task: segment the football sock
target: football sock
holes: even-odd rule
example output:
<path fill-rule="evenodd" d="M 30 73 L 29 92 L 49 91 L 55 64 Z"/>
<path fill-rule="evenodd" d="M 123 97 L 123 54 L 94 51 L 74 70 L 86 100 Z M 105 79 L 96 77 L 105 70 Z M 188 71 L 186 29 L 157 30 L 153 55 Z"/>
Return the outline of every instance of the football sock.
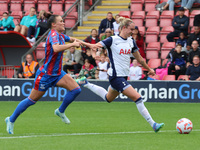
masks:
<path fill-rule="evenodd" d="M 80 86 L 70 91 L 68 91 L 64 98 L 64 99 L 60 107 L 59 106 L 59 111 L 62 113 L 64 113 L 65 110 L 72 101 L 80 94 L 81 90 Z"/>
<path fill-rule="evenodd" d="M 152 128 L 153 126 L 153 125 L 155 122 L 152 118 L 145 106 L 143 102 L 143 99 L 140 97 L 139 99 L 135 101 L 137 108 L 140 113 L 146 120 L 151 126 Z"/>
<path fill-rule="evenodd" d="M 14 123 L 15 121 L 21 113 L 22 113 L 30 106 L 35 104 L 37 102 L 33 100 L 29 97 L 25 99 L 20 102 L 13 113 L 10 117 L 10 122 Z"/>
<path fill-rule="evenodd" d="M 106 99 L 106 95 L 108 92 L 103 88 L 99 86 L 88 82 L 89 83 L 83 86 L 87 88 L 90 90 L 96 94 L 96 95 L 100 96 L 103 100 L 108 101 Z"/>

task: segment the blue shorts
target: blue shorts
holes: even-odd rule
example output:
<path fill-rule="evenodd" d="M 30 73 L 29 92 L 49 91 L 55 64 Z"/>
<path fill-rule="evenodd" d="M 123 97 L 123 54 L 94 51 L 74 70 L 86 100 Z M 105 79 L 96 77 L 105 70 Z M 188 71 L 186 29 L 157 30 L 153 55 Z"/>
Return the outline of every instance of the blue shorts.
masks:
<path fill-rule="evenodd" d="M 127 81 L 127 77 L 120 77 L 110 78 L 109 76 L 109 81 L 111 85 L 111 89 L 112 88 L 117 91 L 121 93 L 122 92 L 127 88 L 131 86 Z"/>
<path fill-rule="evenodd" d="M 60 79 L 65 75 L 67 75 L 65 74 L 67 73 L 62 70 L 60 75 L 54 76 L 48 75 L 42 72 L 38 69 L 36 73 L 36 78 L 35 76 L 34 84 L 33 88 L 36 90 L 41 91 L 47 91 L 49 87 L 55 86 Z"/>

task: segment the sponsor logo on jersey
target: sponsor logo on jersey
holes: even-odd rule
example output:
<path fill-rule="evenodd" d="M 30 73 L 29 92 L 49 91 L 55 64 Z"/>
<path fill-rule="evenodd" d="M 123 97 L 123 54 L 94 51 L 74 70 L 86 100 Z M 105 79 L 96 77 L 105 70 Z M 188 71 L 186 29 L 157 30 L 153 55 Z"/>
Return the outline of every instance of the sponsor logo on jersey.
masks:
<path fill-rule="evenodd" d="M 131 54 L 131 50 L 130 49 L 126 50 L 128 49 L 121 49 L 119 54 L 121 55 L 122 54 Z"/>

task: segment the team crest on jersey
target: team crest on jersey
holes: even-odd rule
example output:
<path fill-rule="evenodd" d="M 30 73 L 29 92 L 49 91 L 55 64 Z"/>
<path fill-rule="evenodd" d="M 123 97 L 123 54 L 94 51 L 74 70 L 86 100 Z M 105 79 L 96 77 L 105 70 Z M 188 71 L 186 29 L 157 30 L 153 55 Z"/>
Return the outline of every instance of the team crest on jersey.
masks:
<path fill-rule="evenodd" d="M 121 49 L 119 54 L 121 55 L 122 54 L 131 54 L 131 50 L 130 49 L 126 50 L 128 49 Z"/>
<path fill-rule="evenodd" d="M 40 89 L 45 89 L 45 84 L 41 84 L 40 87 Z"/>

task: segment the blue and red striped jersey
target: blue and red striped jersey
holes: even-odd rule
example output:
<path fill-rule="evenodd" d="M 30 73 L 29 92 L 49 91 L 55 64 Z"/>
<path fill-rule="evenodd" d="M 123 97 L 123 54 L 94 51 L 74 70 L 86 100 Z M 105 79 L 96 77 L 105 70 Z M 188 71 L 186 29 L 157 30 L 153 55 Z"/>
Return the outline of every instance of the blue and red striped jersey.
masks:
<path fill-rule="evenodd" d="M 62 67 L 63 51 L 61 52 L 54 52 L 53 49 L 53 45 L 59 43 L 59 45 L 63 45 L 70 40 L 70 37 L 62 33 L 60 34 L 53 29 L 49 32 L 49 33 L 46 40 L 45 49 L 45 57 L 43 65 L 40 67 L 40 71 L 41 71 L 46 74 L 54 76 L 55 75 L 60 75 L 61 73 Z"/>

